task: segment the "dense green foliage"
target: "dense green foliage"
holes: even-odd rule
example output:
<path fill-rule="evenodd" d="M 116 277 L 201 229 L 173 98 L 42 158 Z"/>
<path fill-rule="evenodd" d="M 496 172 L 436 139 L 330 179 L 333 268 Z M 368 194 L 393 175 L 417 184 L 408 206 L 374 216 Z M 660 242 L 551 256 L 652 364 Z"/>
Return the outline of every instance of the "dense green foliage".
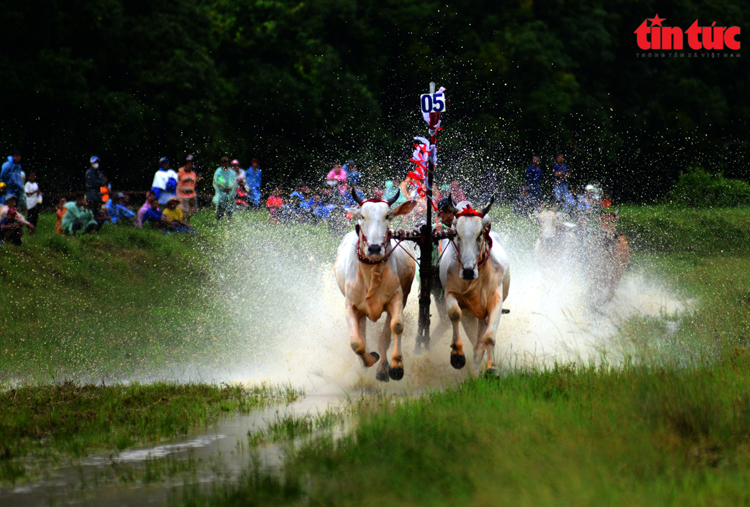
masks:
<path fill-rule="evenodd" d="M 741 180 L 724 178 L 723 174 L 712 175 L 698 167 L 690 171 L 680 174 L 679 181 L 670 192 L 669 198 L 672 202 L 693 207 L 722 207 L 750 205 L 750 184 Z"/>
<path fill-rule="evenodd" d="M 88 157 L 97 153 L 115 187 L 147 188 L 160 155 L 180 161 L 187 152 L 198 152 L 202 172 L 209 171 L 224 152 L 242 159 L 259 156 L 267 179 L 317 177 L 334 161 L 354 156 L 362 168 L 381 167 L 392 174 L 405 175 L 412 135 L 424 132 L 417 110 L 417 98 L 431 80 L 446 87 L 451 100 L 440 154 L 447 167 L 470 176 L 489 164 L 514 181 L 502 168 L 515 174 L 538 151 L 548 165 L 555 151 L 566 152 L 579 182 L 593 178 L 611 185 L 625 198 L 642 200 L 666 192 L 681 171 L 694 163 L 732 177 L 746 177 L 749 104 L 746 58 L 639 58 L 633 30 L 658 11 L 670 26 L 688 27 L 697 18 L 701 25 L 744 26 L 750 9 L 746 0 L 711 3 L 632 1 L 554 0 L 511 2 L 352 0 L 268 1 L 244 0 L 158 2 L 110 0 L 6 1 L 0 14 L 1 110 L 0 145 L 5 151 L 18 146 L 25 152 L 27 168 L 36 169 L 46 189 L 81 190 Z"/>

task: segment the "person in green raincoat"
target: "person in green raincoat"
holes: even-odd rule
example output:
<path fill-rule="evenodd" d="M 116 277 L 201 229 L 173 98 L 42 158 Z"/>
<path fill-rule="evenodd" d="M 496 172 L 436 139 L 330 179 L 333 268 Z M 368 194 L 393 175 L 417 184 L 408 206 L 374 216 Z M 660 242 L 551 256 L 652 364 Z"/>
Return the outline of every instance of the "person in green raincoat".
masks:
<path fill-rule="evenodd" d="M 75 202 L 69 202 L 63 206 L 67 210 L 63 216 L 61 225 L 62 231 L 66 234 L 73 235 L 80 230 L 83 233 L 89 233 L 97 230 L 99 225 L 94 216 L 91 210 L 86 207 L 86 201 L 85 196 L 80 195 Z"/>
<path fill-rule="evenodd" d="M 235 204 L 237 184 L 235 172 L 229 168 L 229 158 L 225 156 L 221 158 L 221 167 L 217 168 L 214 175 L 213 182 L 215 193 L 213 201 L 217 208 L 217 220 L 221 220 L 222 217 L 226 215 L 228 220 L 231 220 Z"/>

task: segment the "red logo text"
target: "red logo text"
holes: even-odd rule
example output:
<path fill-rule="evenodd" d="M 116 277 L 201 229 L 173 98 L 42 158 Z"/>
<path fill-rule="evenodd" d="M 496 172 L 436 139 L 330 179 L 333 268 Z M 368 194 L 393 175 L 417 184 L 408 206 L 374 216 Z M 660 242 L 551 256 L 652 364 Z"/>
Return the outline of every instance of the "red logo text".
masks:
<path fill-rule="evenodd" d="M 705 49 L 710 50 L 720 50 L 725 49 L 740 50 L 740 41 L 736 39 L 740 34 L 740 27 L 736 26 L 729 27 L 717 26 L 715 21 L 711 26 L 699 26 L 697 19 L 685 32 L 679 27 L 662 26 L 662 22 L 667 18 L 659 18 L 658 14 L 653 18 L 646 19 L 634 32 L 637 36 L 637 43 L 640 49 L 645 50 L 653 49 L 664 50 L 670 49 L 682 50 L 684 46 L 685 36 L 687 36 L 687 44 L 691 50 Z M 649 27 L 648 21 L 652 22 Z"/>

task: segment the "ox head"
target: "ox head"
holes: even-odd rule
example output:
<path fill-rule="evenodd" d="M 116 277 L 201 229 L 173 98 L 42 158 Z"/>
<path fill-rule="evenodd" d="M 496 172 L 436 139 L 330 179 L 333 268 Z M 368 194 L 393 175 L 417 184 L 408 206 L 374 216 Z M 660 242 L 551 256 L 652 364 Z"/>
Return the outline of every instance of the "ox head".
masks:
<path fill-rule="evenodd" d="M 620 207 L 616 211 L 611 213 L 607 212 L 602 212 L 600 216 L 600 229 L 608 233 L 613 234 L 615 233 L 615 224 L 619 219 Z"/>
<path fill-rule="evenodd" d="M 372 199 L 368 200 L 362 200 L 357 193 L 356 189 L 352 186 L 350 193 L 359 206 L 346 208 L 346 211 L 352 215 L 356 222 L 358 230 L 360 251 L 371 261 L 376 262 L 380 260 L 386 255 L 390 239 L 389 222 L 396 216 L 408 214 L 417 205 L 416 201 L 408 201 L 403 203 L 395 209 L 391 209 L 391 205 L 399 198 L 400 190 L 389 200 L 385 201 Z"/>
<path fill-rule="evenodd" d="M 559 207 L 555 207 L 554 209 L 538 209 L 534 211 L 534 216 L 539 220 L 541 228 L 540 238 L 547 241 L 552 240 L 561 230 L 564 231 L 572 229 L 576 227 L 576 225 L 572 223 L 564 221 L 562 215 L 559 211 Z"/>
<path fill-rule="evenodd" d="M 489 255 L 489 230 L 491 226 L 491 219 L 488 214 L 494 202 L 494 196 L 488 205 L 480 211 L 473 210 L 467 201 L 458 204 L 459 211 L 456 215 L 455 225 L 456 233 L 455 242 L 458 250 L 459 276 L 466 280 L 472 280 L 478 277 L 478 267 L 484 255 Z"/>
<path fill-rule="evenodd" d="M 560 220 L 557 214 L 553 211 L 549 209 L 545 209 L 541 210 L 536 210 L 533 215 L 538 219 L 541 227 L 541 238 L 547 240 L 551 239 L 555 236 L 558 224 L 559 224 Z"/>

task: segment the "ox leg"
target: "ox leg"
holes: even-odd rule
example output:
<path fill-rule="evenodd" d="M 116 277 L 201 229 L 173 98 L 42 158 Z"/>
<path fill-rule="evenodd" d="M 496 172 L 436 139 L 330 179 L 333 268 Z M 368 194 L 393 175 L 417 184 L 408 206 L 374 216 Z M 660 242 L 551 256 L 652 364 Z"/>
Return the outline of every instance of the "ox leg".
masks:
<path fill-rule="evenodd" d="M 376 353 L 367 353 L 366 348 L 365 323 L 365 317 L 359 315 L 356 309 L 353 305 L 348 305 L 346 317 L 350 333 L 350 344 L 352 349 L 362 360 L 365 367 L 370 367 L 381 357 Z"/>
<path fill-rule="evenodd" d="M 387 358 L 387 351 L 391 342 L 391 314 L 387 312 L 387 317 L 382 330 L 379 341 L 379 352 L 381 357 L 376 374 L 376 380 L 383 382 L 389 382 L 389 370 L 390 370 Z"/>
<path fill-rule="evenodd" d="M 455 297 L 452 293 L 447 293 L 445 297 L 445 306 L 453 328 L 453 333 L 451 347 L 452 350 L 450 358 L 450 363 L 453 368 L 460 369 L 464 367 L 466 363 L 466 359 L 464 354 L 463 347 L 459 332 L 459 323 L 462 318 L 462 312 Z"/>
<path fill-rule="evenodd" d="M 495 294 L 494 301 L 490 303 L 489 314 L 486 327 L 481 340 L 479 340 L 487 353 L 487 361 L 486 365 L 487 369 L 485 374 L 489 376 L 495 376 L 498 374 L 497 370 L 494 366 L 494 349 L 496 342 L 497 331 L 499 326 L 500 318 L 502 313 L 503 297 L 503 293 L 507 294 L 507 287 L 498 287 Z"/>
<path fill-rule="evenodd" d="M 389 305 L 390 329 L 394 336 L 394 348 L 389 373 L 390 378 L 397 381 L 402 379 L 404 375 L 403 358 L 402 356 L 401 341 L 403 330 L 403 300 L 399 297 L 394 297 Z"/>
<path fill-rule="evenodd" d="M 473 333 L 469 336 L 476 336 L 476 340 L 473 342 L 474 348 L 474 359 L 477 372 L 481 372 L 481 364 L 486 348 L 485 343 L 483 339 L 487 332 L 489 319 L 481 320 L 475 319 L 476 326 L 472 328 Z M 467 329 L 467 335 L 469 332 Z"/>

